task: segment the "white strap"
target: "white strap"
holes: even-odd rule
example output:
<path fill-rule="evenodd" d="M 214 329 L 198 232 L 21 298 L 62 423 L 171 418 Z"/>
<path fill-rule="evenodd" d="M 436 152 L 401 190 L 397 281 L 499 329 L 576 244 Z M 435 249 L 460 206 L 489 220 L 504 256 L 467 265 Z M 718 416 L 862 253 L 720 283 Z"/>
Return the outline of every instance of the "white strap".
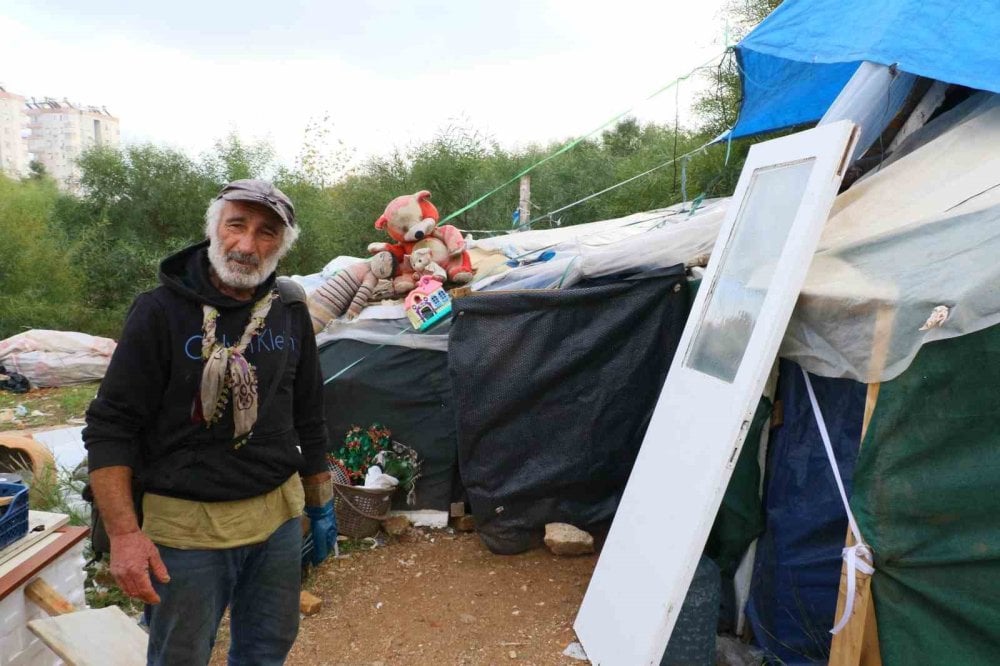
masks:
<path fill-rule="evenodd" d="M 856 586 L 856 579 L 858 572 L 867 575 L 874 573 L 871 549 L 864 541 L 850 507 L 834 453 L 828 431 L 808 373 L 802 368 L 802 372 L 815 417 L 844 507 L 855 542 L 854 546 L 843 548 L 842 557 L 846 563 L 847 575 L 847 596 L 844 611 L 831 633 L 838 634 L 852 617 Z"/>

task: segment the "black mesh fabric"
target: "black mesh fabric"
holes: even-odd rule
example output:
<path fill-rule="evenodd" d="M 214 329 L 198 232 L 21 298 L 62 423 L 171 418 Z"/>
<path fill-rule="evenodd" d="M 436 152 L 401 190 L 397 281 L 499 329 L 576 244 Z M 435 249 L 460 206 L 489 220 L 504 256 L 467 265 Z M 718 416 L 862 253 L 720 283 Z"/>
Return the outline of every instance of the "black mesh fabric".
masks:
<path fill-rule="evenodd" d="M 547 522 L 568 522 L 584 529 L 598 528 L 613 516 L 683 330 L 689 308 L 689 292 L 682 265 L 627 279 L 604 280 L 567 290 L 479 293 L 456 300 L 448 357 L 458 425 L 458 455 L 460 474 L 483 542 L 495 553 L 517 553 L 539 545 Z"/>
<path fill-rule="evenodd" d="M 405 507 L 404 493 L 396 492 L 394 508 L 447 510 L 453 499 L 460 498 L 461 492 L 457 479 L 455 419 L 447 370 L 447 354 L 437 351 L 412 349 L 396 346 L 380 346 L 352 340 L 337 340 L 324 345 L 319 351 L 324 380 L 355 364 L 325 385 L 324 398 L 327 427 L 332 448 L 338 448 L 351 425 L 366 427 L 376 421 L 390 428 L 394 439 L 415 449 L 421 462 L 421 475 L 416 484 L 416 506 Z"/>

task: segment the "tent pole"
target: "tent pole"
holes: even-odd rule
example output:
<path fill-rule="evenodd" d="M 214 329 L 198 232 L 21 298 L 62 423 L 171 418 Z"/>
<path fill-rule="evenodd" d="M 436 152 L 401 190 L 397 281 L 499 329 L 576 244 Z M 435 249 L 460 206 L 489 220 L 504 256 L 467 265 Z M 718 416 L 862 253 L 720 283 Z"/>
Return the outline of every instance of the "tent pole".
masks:
<path fill-rule="evenodd" d="M 855 594 L 854 610 L 848 624 L 837 634 L 833 636 L 829 666 L 881 666 L 881 660 L 874 603 L 871 588 L 871 576 L 858 573 Z M 861 442 L 863 443 L 876 405 L 880 383 L 869 384 L 862 427 Z M 837 608 L 834 618 L 840 618 L 846 605 L 848 573 L 846 563 L 842 567 Z M 856 543 L 849 527 L 845 543 L 848 548 Z"/>
<path fill-rule="evenodd" d="M 871 587 L 871 576 L 858 572 L 853 613 L 847 625 L 832 639 L 829 666 L 882 666 L 875 609 Z M 876 379 L 881 376 L 886 364 L 896 315 L 890 305 L 881 304 L 875 318 L 868 377 Z M 880 386 L 878 380 L 868 384 L 859 448 L 863 445 L 876 407 Z M 847 569 L 846 561 L 842 567 L 837 607 L 835 618 L 840 618 L 846 605 L 847 589 Z M 845 541 L 845 547 L 852 547 L 856 543 L 849 527 Z"/>

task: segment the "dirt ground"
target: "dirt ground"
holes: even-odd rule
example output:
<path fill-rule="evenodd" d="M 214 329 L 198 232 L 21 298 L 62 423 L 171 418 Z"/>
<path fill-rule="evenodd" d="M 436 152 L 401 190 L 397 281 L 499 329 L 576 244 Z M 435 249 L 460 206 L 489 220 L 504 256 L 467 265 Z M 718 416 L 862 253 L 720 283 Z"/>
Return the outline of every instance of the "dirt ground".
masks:
<path fill-rule="evenodd" d="M 387 666 L 394 665 L 583 664 L 561 653 L 576 638 L 571 628 L 597 559 L 596 555 L 562 559 L 542 548 L 514 556 L 494 556 L 473 533 L 451 533 L 447 530 L 411 529 L 408 533 L 374 549 L 366 546 L 319 566 L 305 582 L 304 588 L 323 599 L 323 610 L 316 615 L 303 618 L 298 638 L 288 660 L 288 665 Z M 211 664 L 224 664 L 229 635 L 224 626 Z"/>

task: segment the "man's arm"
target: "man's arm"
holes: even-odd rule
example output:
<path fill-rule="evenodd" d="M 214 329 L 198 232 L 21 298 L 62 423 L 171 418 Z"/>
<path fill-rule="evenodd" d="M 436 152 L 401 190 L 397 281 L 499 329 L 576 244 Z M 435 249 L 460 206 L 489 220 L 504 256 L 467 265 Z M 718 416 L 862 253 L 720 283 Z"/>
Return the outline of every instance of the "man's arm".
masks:
<path fill-rule="evenodd" d="M 169 575 L 156 547 L 140 529 L 135 511 L 132 490 L 132 469 L 127 466 L 111 466 L 94 470 L 90 475 L 90 482 L 98 508 L 111 542 L 111 573 L 126 594 L 150 604 L 159 603 L 160 599 L 152 586 L 149 574 L 150 569 L 161 583 L 169 582 Z"/>
<path fill-rule="evenodd" d="M 152 587 L 149 572 L 150 567 L 161 582 L 168 581 L 167 573 L 154 544 L 140 531 L 132 493 L 133 469 L 142 461 L 139 438 L 143 428 L 153 421 L 160 405 L 169 370 L 167 325 L 158 305 L 150 295 L 140 295 L 133 304 L 125 323 L 122 334 L 96 398 L 88 408 L 83 438 L 87 449 L 90 483 L 111 543 L 111 571 L 123 591 L 148 603 L 157 603 L 159 599 Z"/>
<path fill-rule="evenodd" d="M 305 462 L 304 468 L 300 470 L 304 483 L 318 483 L 330 477 L 326 456 L 327 452 L 327 434 L 324 414 L 323 393 L 323 384 L 316 342 L 308 319 L 304 319 L 307 325 L 297 327 L 301 342 L 301 348 L 295 380 L 293 396 L 294 424 L 299 437 L 299 442 Z"/>

